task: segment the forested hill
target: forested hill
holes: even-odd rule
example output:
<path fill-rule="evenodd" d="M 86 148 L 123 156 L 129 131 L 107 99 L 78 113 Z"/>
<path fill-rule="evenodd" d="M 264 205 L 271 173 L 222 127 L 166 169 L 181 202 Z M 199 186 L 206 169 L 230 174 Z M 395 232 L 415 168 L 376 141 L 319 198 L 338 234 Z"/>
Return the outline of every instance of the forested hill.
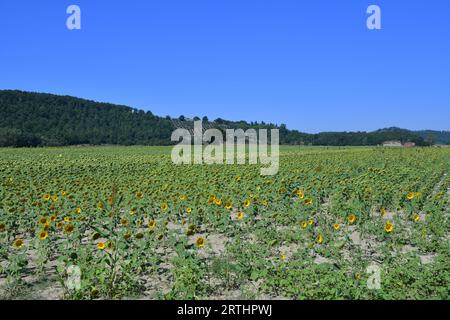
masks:
<path fill-rule="evenodd" d="M 102 103 L 66 96 L 61 96 L 39 93 L 31 93 L 16 91 L 0 91 L 0 145 L 31 146 L 43 145 L 48 146 L 87 144 L 111 144 L 130 145 L 134 144 L 151 145 L 169 144 L 171 133 L 173 129 L 171 120 L 155 116 L 151 113 L 124 106 Z"/>
<path fill-rule="evenodd" d="M 421 131 L 417 131 L 416 133 L 422 137 L 425 141 L 429 141 L 433 144 L 441 144 L 450 145 L 450 131 L 438 131 L 428 130 L 425 130 Z"/>
<path fill-rule="evenodd" d="M 17 147 L 32 146 L 57 146 L 87 144 L 97 145 L 106 144 L 133 145 L 171 145 L 170 137 L 173 130 L 178 127 L 192 127 L 192 121 L 182 116 L 176 119 L 156 116 L 151 113 L 125 106 L 96 102 L 68 96 L 7 90 L 0 90 L 0 146 L 13 146 Z M 316 134 L 309 134 L 287 129 L 285 125 L 278 126 L 271 124 L 242 121 L 236 122 L 219 119 L 212 121 L 203 116 L 204 128 L 214 127 L 223 130 L 227 128 L 280 128 L 280 143 L 287 144 L 325 145 L 331 146 L 358 145 L 377 145 L 389 140 L 399 140 L 403 142 L 414 142 L 418 145 L 427 145 L 426 138 L 410 131 L 397 128 L 384 129 L 373 132 L 328 132 Z"/>

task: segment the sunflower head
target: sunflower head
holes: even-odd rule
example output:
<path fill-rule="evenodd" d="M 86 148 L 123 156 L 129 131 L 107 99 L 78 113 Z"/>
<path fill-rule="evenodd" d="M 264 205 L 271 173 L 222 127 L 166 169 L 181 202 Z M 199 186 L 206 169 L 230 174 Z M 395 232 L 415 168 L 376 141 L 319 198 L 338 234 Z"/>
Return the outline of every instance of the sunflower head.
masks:
<path fill-rule="evenodd" d="M 79 207 L 74 210 L 74 211 L 76 214 L 80 214 L 81 212 L 81 207 L 80 209 Z"/>
<path fill-rule="evenodd" d="M 138 191 L 139 192 L 135 192 L 137 193 L 135 194 L 138 199 L 142 199 L 144 195 L 143 194 L 142 192 Z"/>
<path fill-rule="evenodd" d="M 196 241 L 196 246 L 199 248 L 204 247 L 205 243 L 205 239 L 202 237 L 198 237 Z"/>
<path fill-rule="evenodd" d="M 210 205 L 214 203 L 215 203 L 215 201 L 216 197 L 214 195 L 210 195 L 208 199 L 207 203 Z"/>
<path fill-rule="evenodd" d="M 320 234 L 318 235 L 316 241 L 317 239 L 317 243 L 321 244 L 323 241 L 323 236 L 324 235 Z"/>
<path fill-rule="evenodd" d="M 13 244 L 15 248 L 19 249 L 23 247 L 24 243 L 23 239 L 19 238 L 20 239 L 16 239 Z"/>
<path fill-rule="evenodd" d="M 243 213 L 242 211 L 238 213 L 237 218 L 239 220 L 243 220 L 245 217 L 244 211 Z"/>
<path fill-rule="evenodd" d="M 303 190 L 298 190 L 297 189 L 296 194 L 299 199 L 304 199 L 305 195 Z"/>
<path fill-rule="evenodd" d="M 104 242 L 98 242 L 97 245 L 97 249 L 100 250 L 104 250 L 106 246 Z"/>
<path fill-rule="evenodd" d="M 336 223 L 333 225 L 333 227 L 335 231 L 339 231 L 340 229 L 340 224 Z"/>
<path fill-rule="evenodd" d="M 48 232 L 45 230 L 44 230 L 40 232 L 39 235 L 39 239 L 43 241 L 47 239 L 48 237 Z"/>
<path fill-rule="evenodd" d="M 138 233 L 134 236 L 138 239 L 142 239 L 144 236 L 144 234 L 139 232 L 140 233 Z"/>
<path fill-rule="evenodd" d="M 357 218 L 355 214 L 350 214 L 347 218 L 349 224 L 354 224 L 356 222 Z"/>
<path fill-rule="evenodd" d="M 64 230 L 66 233 L 70 233 L 73 232 L 74 228 L 75 227 L 71 224 L 68 224 L 64 226 Z"/>
<path fill-rule="evenodd" d="M 168 204 L 167 203 L 163 203 L 160 205 L 160 209 L 163 211 L 166 211 L 168 208 Z"/>
<path fill-rule="evenodd" d="M 147 225 L 150 230 L 153 231 L 155 229 L 156 225 L 156 221 L 155 220 L 151 220 L 147 223 L 149 224 Z"/>
<path fill-rule="evenodd" d="M 387 223 L 386 221 L 385 227 L 385 231 L 388 233 L 392 233 L 394 229 L 394 227 L 393 222 L 392 224 L 389 220 Z"/>

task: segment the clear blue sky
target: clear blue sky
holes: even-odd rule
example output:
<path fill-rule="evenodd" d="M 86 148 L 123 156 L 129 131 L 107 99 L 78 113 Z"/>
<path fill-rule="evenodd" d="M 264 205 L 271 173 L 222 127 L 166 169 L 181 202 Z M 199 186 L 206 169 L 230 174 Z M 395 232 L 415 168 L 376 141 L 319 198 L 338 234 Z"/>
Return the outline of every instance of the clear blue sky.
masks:
<path fill-rule="evenodd" d="M 95 100 L 123 104 L 150 111 L 159 115 L 184 116 L 207 115 L 211 120 L 220 117 L 233 120 L 244 119 L 287 124 L 291 128 L 307 132 L 351 130 L 372 130 L 392 125 L 412 129 L 450 129 L 450 0 L 397 0 L 393 1 L 371 0 L 152 0 L 41 0 L 37 1 L 0 0 L 0 89 L 16 89 L 72 95 Z M 378 4 L 382 10 L 382 31 L 371 31 L 366 28 L 366 10 L 369 4 Z M 72 32 L 66 28 L 66 9 L 71 4 L 80 5 L 82 12 L 82 30 Z"/>

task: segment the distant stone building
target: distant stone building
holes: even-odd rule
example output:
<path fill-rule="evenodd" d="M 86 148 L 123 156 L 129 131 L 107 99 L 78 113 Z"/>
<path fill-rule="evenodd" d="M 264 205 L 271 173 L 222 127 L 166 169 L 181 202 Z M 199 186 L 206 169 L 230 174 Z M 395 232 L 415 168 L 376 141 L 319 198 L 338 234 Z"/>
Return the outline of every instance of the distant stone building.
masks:
<path fill-rule="evenodd" d="M 403 147 L 407 148 L 411 148 L 416 146 L 417 145 L 413 142 L 408 142 L 404 144 Z"/>
<path fill-rule="evenodd" d="M 407 142 L 403 144 L 402 145 L 401 141 L 386 141 L 382 143 L 383 147 L 400 147 L 411 148 L 416 146 L 417 145 L 413 142 Z"/>
<path fill-rule="evenodd" d="M 382 143 L 383 147 L 401 147 L 403 146 L 401 142 L 402 141 L 386 141 Z"/>

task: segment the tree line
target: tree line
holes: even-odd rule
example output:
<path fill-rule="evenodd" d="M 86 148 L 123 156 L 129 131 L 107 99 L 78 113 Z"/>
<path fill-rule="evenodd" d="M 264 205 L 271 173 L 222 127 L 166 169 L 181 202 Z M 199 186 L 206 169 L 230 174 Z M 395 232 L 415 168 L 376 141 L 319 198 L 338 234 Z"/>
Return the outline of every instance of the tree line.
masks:
<path fill-rule="evenodd" d="M 97 102 L 68 96 L 61 96 L 43 93 L 35 93 L 11 90 L 0 90 L 0 147 L 28 147 L 49 146 L 88 145 L 171 145 L 171 134 L 182 122 L 188 126 L 195 120 L 200 120 L 199 116 L 192 120 L 182 116 L 175 119 L 168 116 L 160 117 L 149 112 L 125 106 Z M 385 129 L 372 132 L 326 132 L 315 134 L 302 133 L 296 130 L 289 130 L 284 124 L 278 125 L 262 122 L 228 121 L 221 118 L 210 122 L 206 116 L 201 119 L 209 127 L 214 127 L 223 131 L 227 128 L 258 129 L 264 128 L 269 129 L 280 129 L 280 143 L 291 145 L 357 146 L 364 146 L 377 145 L 389 140 L 397 140 L 403 142 L 413 142 L 420 146 L 429 145 L 433 142 L 412 131 L 396 128 Z"/>

